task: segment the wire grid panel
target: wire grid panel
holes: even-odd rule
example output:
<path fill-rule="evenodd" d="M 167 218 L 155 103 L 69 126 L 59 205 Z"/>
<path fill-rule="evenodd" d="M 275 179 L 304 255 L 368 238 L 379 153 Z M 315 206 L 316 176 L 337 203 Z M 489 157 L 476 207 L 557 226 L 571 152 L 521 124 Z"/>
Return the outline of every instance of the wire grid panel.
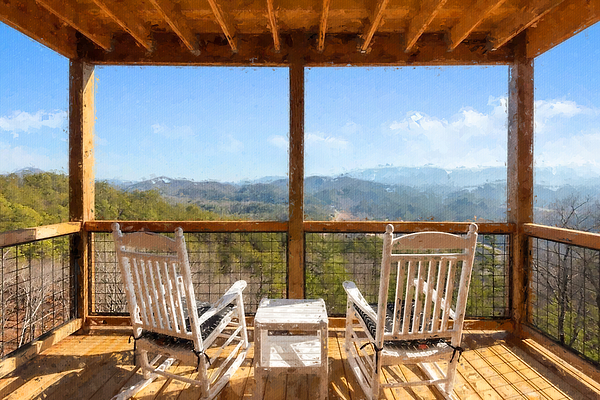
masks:
<path fill-rule="evenodd" d="M 509 313 L 509 262 L 510 258 L 509 249 L 510 236 L 506 235 L 499 235 L 479 234 L 472 274 L 466 312 L 467 317 L 478 318 L 508 317 Z"/>
<path fill-rule="evenodd" d="M 240 232 L 212 233 L 186 233 L 186 243 L 196 298 L 199 301 L 215 303 L 235 281 L 243 279 L 249 284 L 243 292 L 245 311 L 251 314 L 256 311 L 261 298 L 285 298 L 287 282 L 287 234 L 267 232 Z M 95 233 L 93 237 L 94 243 L 94 271 L 92 275 L 92 291 L 91 312 L 99 314 L 118 314 L 127 312 L 127 304 L 119 268 L 116 261 L 114 243 L 111 233 Z"/>
<path fill-rule="evenodd" d="M 346 311 L 346 296 L 341 284 L 345 279 L 355 283 L 367 301 L 374 305 L 377 301 L 379 288 L 383 234 L 361 233 L 306 233 L 306 271 L 306 298 L 323 298 L 327 305 L 327 311 L 330 316 L 344 316 Z M 467 318 L 483 318 L 504 317 L 508 315 L 508 266 L 509 258 L 508 245 L 509 239 L 508 235 L 479 235 L 472 275 L 467 307 Z M 395 281 L 395 268 L 392 269 L 390 280 Z"/>
<path fill-rule="evenodd" d="M 546 335 L 600 366 L 600 251 L 538 238 L 530 238 L 531 256 L 531 279 L 530 283 L 531 295 L 530 300 L 531 306 L 529 320 L 538 329 Z"/>
<path fill-rule="evenodd" d="M 373 303 L 377 302 L 383 243 L 383 234 L 359 233 L 309 233 L 305 234 L 306 241 L 305 262 L 306 298 L 324 298 L 329 316 L 341 316 L 346 314 L 346 295 L 342 286 L 343 281 L 348 280 L 355 282 L 368 302 Z"/>
<path fill-rule="evenodd" d="M 2 283 L 0 296 L 1 306 L 1 328 L 0 357 L 3 357 L 75 317 L 75 292 L 76 278 L 70 266 L 69 240 L 71 235 L 28 243 L 0 248 L 2 256 L 0 262 L 0 272 Z"/>

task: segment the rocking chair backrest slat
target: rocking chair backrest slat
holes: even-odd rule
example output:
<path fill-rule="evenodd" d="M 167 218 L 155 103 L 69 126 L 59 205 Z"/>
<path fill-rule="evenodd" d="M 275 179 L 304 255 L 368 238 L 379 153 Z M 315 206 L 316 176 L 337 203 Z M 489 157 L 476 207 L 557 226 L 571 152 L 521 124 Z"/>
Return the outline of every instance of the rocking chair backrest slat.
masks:
<path fill-rule="evenodd" d="M 138 337 L 143 330 L 194 341 L 195 350 L 202 351 L 202 340 L 196 310 L 195 298 L 183 232 L 180 228 L 176 230 L 174 239 L 153 233 L 139 232 L 124 235 L 120 232 L 118 224 L 113 224 L 113 233 L 126 292 L 134 330 L 134 336 Z"/>
<path fill-rule="evenodd" d="M 376 340 L 380 345 L 385 340 L 402 340 L 423 339 L 429 336 L 455 338 L 461 335 L 477 237 L 477 226 L 472 224 L 466 237 L 438 232 L 423 232 L 393 238 L 393 227 L 389 224 L 384 239 L 384 249 L 382 263 Z M 385 305 L 389 302 L 388 291 L 390 278 L 395 276 L 396 282 L 394 296 L 394 313 L 392 317 L 393 322 L 391 331 L 384 331 Z M 391 274 L 391 265 L 396 267 L 395 274 Z M 460 269 L 460 279 L 457 281 L 457 274 Z"/>

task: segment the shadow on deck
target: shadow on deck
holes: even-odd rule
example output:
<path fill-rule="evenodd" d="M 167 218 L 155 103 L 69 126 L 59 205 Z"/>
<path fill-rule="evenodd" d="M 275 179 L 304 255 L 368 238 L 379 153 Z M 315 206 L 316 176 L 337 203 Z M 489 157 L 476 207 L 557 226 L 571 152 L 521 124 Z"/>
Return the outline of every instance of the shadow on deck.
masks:
<path fill-rule="evenodd" d="M 133 365 L 133 344 L 127 332 L 94 331 L 86 335 L 72 335 L 53 346 L 9 375 L 0 380 L 0 398 L 13 399 L 110 399 L 122 390 L 142 380 L 141 372 Z M 567 377 L 561 371 L 542 365 L 527 349 L 527 344 L 504 331 L 467 331 L 464 336 L 463 344 L 466 349 L 461 358 L 454 392 L 458 399 L 573 399 L 600 398 L 600 384 L 582 374 Z M 364 395 L 350 371 L 343 348 L 343 330 L 329 330 L 329 399 L 363 399 Z M 264 394 L 255 398 L 268 399 L 312 399 L 316 390 L 316 377 L 293 375 L 269 377 Z M 141 399 L 199 399 L 200 393 L 197 388 L 184 383 L 158 378 L 135 397 Z M 216 399 L 251 399 L 254 393 L 253 348 L 248 357 L 226 387 L 222 390 Z M 442 396 L 426 387 L 417 387 L 409 390 L 385 390 L 381 395 L 387 399 L 438 399 Z M 194 374 L 193 367 L 175 365 L 179 373 Z M 417 372 L 409 367 L 394 372 L 408 376 Z"/>

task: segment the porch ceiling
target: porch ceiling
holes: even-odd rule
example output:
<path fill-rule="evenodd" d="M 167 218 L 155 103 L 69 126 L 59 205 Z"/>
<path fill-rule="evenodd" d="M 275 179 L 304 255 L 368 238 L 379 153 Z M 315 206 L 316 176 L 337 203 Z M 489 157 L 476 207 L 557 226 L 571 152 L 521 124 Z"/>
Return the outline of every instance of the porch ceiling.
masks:
<path fill-rule="evenodd" d="M 516 36 L 526 35 L 527 57 L 532 58 L 548 50 L 600 19 L 600 0 L 200 0 L 1 0 L 0 5 L 0 20 L 68 58 L 80 58 L 92 63 L 109 64 L 285 65 L 300 57 L 308 65 L 495 64 L 512 62 Z"/>

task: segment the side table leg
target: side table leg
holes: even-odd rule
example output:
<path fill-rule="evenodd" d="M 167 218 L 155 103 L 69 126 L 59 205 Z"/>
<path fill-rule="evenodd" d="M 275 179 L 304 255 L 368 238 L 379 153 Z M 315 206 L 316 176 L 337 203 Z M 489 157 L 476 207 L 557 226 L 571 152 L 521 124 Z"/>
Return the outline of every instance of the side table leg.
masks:
<path fill-rule="evenodd" d="M 253 395 L 253 399 L 256 400 L 262 400 L 264 397 L 265 383 L 266 379 L 265 378 L 265 374 L 260 371 L 261 370 L 255 368 L 254 375 L 255 382 L 255 386 Z"/>
<path fill-rule="evenodd" d="M 329 381 L 328 370 L 328 326 L 329 325 L 325 324 L 320 331 L 321 341 L 321 361 L 322 371 L 320 379 L 320 398 L 326 400 L 328 399 L 328 385 Z"/>

